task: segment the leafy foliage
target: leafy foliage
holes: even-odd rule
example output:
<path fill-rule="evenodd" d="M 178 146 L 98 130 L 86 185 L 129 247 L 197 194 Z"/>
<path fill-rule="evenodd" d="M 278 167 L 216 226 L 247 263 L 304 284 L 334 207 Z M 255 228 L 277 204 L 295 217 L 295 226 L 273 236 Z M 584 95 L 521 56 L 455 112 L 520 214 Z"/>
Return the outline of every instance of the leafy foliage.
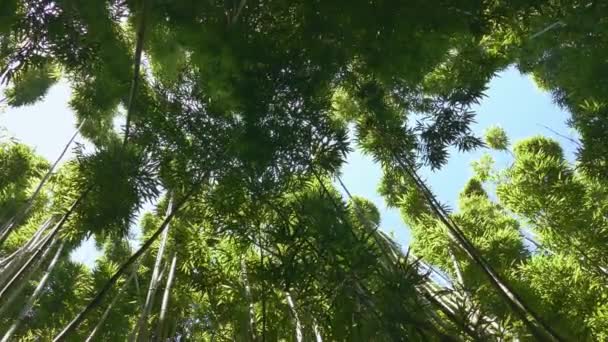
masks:
<path fill-rule="evenodd" d="M 487 129 L 485 133 L 485 141 L 488 146 L 493 149 L 498 150 L 507 150 L 509 145 L 509 140 L 505 130 L 497 126 L 492 126 Z"/>
<path fill-rule="evenodd" d="M 61 336 L 83 341 L 97 325 L 95 340 L 122 340 L 140 333 L 139 339 L 271 341 L 278 340 L 394 341 L 415 340 L 526 340 L 539 337 L 497 290 L 501 284 L 487 280 L 488 268 L 510 282 L 527 304 L 568 340 L 600 340 L 606 337 L 605 285 L 607 256 L 606 145 L 606 36 L 604 26 L 607 7 L 603 2 L 515 1 L 298 1 L 96 1 L 8 0 L 0 8 L 0 74 L 9 106 L 29 105 L 43 98 L 52 84 L 63 78 L 73 87 L 70 104 L 82 126 L 81 133 L 96 145 L 96 152 L 88 155 L 81 149 L 52 176 L 44 190 L 34 198 L 35 208 L 0 248 L 1 331 L 22 320 L 13 337 L 23 340 Z M 449 215 L 415 174 L 423 167 L 437 169 L 446 164 L 452 150 L 469 151 L 485 145 L 470 129 L 476 118 L 472 109 L 484 96 L 489 79 L 513 62 L 553 94 L 557 103 L 573 112 L 572 124 L 582 136 L 577 168 L 567 162 L 558 144 L 540 136 L 514 145 L 512 166 L 498 172 L 489 154 L 473 165 L 476 177 L 468 182 L 460 197 L 459 210 Z M 384 174 L 379 189 L 389 205 L 400 209 L 415 238 L 411 250 L 426 261 L 414 259 L 379 230 L 379 210 L 365 198 L 343 198 L 331 184 L 355 144 L 381 165 Z M 49 165 L 23 145 L 6 143 L 0 146 L 0 231 L 30 197 L 32 185 L 38 183 Z M 69 254 L 85 239 L 93 236 L 104 254 L 91 269 L 70 261 Z M 40 296 L 31 292 L 48 270 L 49 256 L 59 242 L 67 247 Z M 132 252 L 126 238 L 134 236 L 135 217 L 147 201 L 157 206 L 140 221 L 142 248 Z M 509 139 L 501 128 L 486 131 L 485 146 L 508 151 Z M 443 289 L 422 271 L 433 265 L 451 278 Z M 125 108 L 128 135 L 122 140 L 113 125 Z M 538 238 L 536 249 L 525 246 L 522 227 L 530 228 Z M 17 308 L 29 299 L 35 304 L 24 321 Z M 133 62 L 133 47 L 142 47 L 144 58 Z M 165 254 L 154 237 L 167 236 Z M 497 202 L 490 190 L 487 180 L 496 184 Z M 144 308 L 144 293 L 150 293 L 152 305 Z M 172 259 L 178 260 L 175 272 L 168 271 Z M 469 246 L 453 235 L 460 230 Z M 6 304 L 11 295 L 19 305 Z"/>
<path fill-rule="evenodd" d="M 57 72 L 49 65 L 45 65 L 38 69 L 31 69 L 25 70 L 15 77 L 14 77 L 10 87 L 5 89 L 5 94 L 7 102 L 10 106 L 17 107 L 34 104 L 45 96 L 49 89 L 58 79 Z"/>
<path fill-rule="evenodd" d="M 134 146 L 124 147 L 119 141 L 115 141 L 99 150 L 94 155 L 86 156 L 80 151 L 78 157 L 78 170 L 75 182 L 77 187 L 80 191 L 87 192 L 87 201 L 79 207 L 78 223 L 89 229 L 89 233 L 101 233 L 121 237 L 127 236 L 129 225 L 133 223 L 136 212 L 142 207 L 144 203 L 157 197 L 159 193 L 159 184 L 156 178 L 157 165 L 149 159 L 146 152 Z"/>

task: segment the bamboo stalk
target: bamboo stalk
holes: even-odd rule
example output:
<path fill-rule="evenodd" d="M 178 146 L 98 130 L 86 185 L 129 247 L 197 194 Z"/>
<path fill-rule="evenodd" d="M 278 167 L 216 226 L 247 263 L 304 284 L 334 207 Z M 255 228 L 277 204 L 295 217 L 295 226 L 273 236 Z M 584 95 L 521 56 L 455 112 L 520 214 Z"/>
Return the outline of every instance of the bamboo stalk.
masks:
<path fill-rule="evenodd" d="M 6 268 L 0 276 L 0 285 L 5 281 L 3 275 L 11 272 L 5 272 L 10 266 L 15 264 L 19 260 L 26 254 L 32 251 L 39 246 L 40 238 L 45 230 L 49 227 L 52 221 L 52 218 L 48 218 L 38 229 L 34 234 L 25 244 L 8 256 L 1 261 L 0 262 L 0 268 Z"/>
<path fill-rule="evenodd" d="M 5 334 L 1 342 L 8 342 L 13 334 L 17 329 L 28 313 L 32 309 L 34 305 L 41 293 L 53 270 L 57 263 L 65 245 L 62 241 L 60 246 L 57 248 L 56 252 L 45 273 L 39 282 L 36 288 L 32 294 L 29 298 L 20 312 L 18 317 Z"/>
<path fill-rule="evenodd" d="M 160 313 L 158 323 L 158 328 L 157 335 L 158 341 L 164 341 L 166 333 L 165 324 L 167 311 L 170 298 L 171 289 L 173 282 L 175 274 L 176 263 L 177 259 L 176 253 L 174 251 L 172 258 L 171 264 L 164 291 L 162 300 Z"/>
<path fill-rule="evenodd" d="M 128 269 L 141 255 L 147 251 L 154 241 L 158 238 L 165 228 L 192 195 L 194 194 L 195 188 L 193 188 L 190 192 L 183 197 L 167 217 L 163 221 L 160 226 L 150 237 L 118 270 L 106 283 L 93 299 L 88 304 L 53 340 L 53 342 L 64 341 L 68 335 L 76 329 L 85 318 L 88 313 L 100 304 L 104 296 L 109 290 Z"/>
<path fill-rule="evenodd" d="M 53 164 L 46 173 L 39 183 L 31 197 L 29 199 L 25 206 L 22 207 L 13 218 L 8 221 L 0 230 L 0 247 L 5 241 L 9 235 L 20 222 L 29 212 L 33 206 L 35 200 L 38 196 L 41 190 L 53 173 L 55 169 L 66 153 L 69 147 L 77 137 L 83 125 L 86 121 L 86 118 L 79 126 Z"/>
<path fill-rule="evenodd" d="M 323 342 L 323 340 L 322 336 L 318 327 L 318 325 L 315 319 L 313 317 L 313 329 L 315 336 L 315 341 L 318 342 Z"/>
<path fill-rule="evenodd" d="M 426 185 L 419 177 L 410 165 L 405 163 L 399 158 L 397 154 L 393 153 L 396 161 L 407 175 L 411 178 L 422 193 L 434 213 L 438 218 L 447 228 L 450 236 L 469 257 L 486 275 L 493 286 L 517 315 L 535 337 L 540 340 L 544 340 L 548 339 L 556 341 L 564 341 L 561 337 L 549 326 L 528 306 L 522 301 L 519 295 L 515 293 L 511 287 L 500 277 L 478 252 L 462 231 L 449 217 L 443 210 L 441 206 Z M 536 323 L 531 322 L 531 318 Z"/>
<path fill-rule="evenodd" d="M 0 286 L 4 286 L 9 278 L 14 275 L 15 269 L 23 266 L 27 256 L 47 242 L 51 234 L 49 232 L 43 239 L 36 242 L 36 244 L 32 245 L 29 250 L 19 250 L 17 254 L 7 263 L 0 275 Z"/>
<path fill-rule="evenodd" d="M 378 232 L 379 226 L 374 223 L 367 220 L 363 214 L 362 210 L 354 200 L 353 202 L 353 197 L 344 183 L 338 175 L 337 180 L 352 202 L 360 219 L 373 226 L 370 231 L 373 235 L 377 243 L 381 248 L 386 245 L 383 252 L 389 251 L 393 257 L 392 263 L 399 258 L 399 257 L 395 251 L 396 247 L 392 246 L 389 239 L 383 234 L 377 234 Z M 450 247 L 450 255 L 456 271 L 459 285 L 464 289 L 464 279 L 462 275 L 461 270 L 455 258 L 454 252 Z M 461 319 L 456 320 L 456 316 L 454 314 L 446 316 L 461 327 L 464 323 L 466 327 L 465 331 L 470 337 L 477 338 L 473 330 L 465 323 L 460 320 Z M 379 235 L 387 244 L 383 244 L 379 243 L 378 239 L 375 235 Z M 437 301 L 432 304 L 438 305 Z"/>
<path fill-rule="evenodd" d="M 103 325 L 109 314 L 115 304 L 126 290 L 130 281 L 136 277 L 137 271 L 137 267 L 134 267 L 133 271 L 129 277 L 128 277 L 123 285 L 114 297 L 102 315 L 99 321 L 94 328 L 90 333 L 85 341 L 86 342 L 91 342 L 99 330 Z"/>
<path fill-rule="evenodd" d="M 75 209 L 84 198 L 87 194 L 89 190 L 85 190 L 74 202 L 71 207 L 67 211 L 49 234 L 48 239 L 45 243 L 41 244 L 28 259 L 18 271 L 0 291 L 0 299 L 4 297 L 11 287 L 13 287 L 19 278 L 31 267 L 34 262 L 43 252 L 43 250 L 47 248 L 49 243 L 54 240 L 54 238 L 59 231 L 65 223 L 69 218 Z"/>
<path fill-rule="evenodd" d="M 284 293 L 289 307 L 294 317 L 295 324 L 295 328 L 296 342 L 303 342 L 303 337 L 301 321 L 299 317 L 298 313 L 295 307 L 295 304 L 291 295 L 289 291 L 285 291 Z"/>
<path fill-rule="evenodd" d="M 156 292 L 159 280 L 159 277 L 162 261 L 170 227 L 168 224 L 162 235 L 159 248 L 157 252 L 156 258 L 146 298 L 143 308 L 131 338 L 129 341 L 140 340 L 143 333 L 142 329 L 145 323 L 146 319 L 150 312 L 152 307 L 153 298 Z M 166 216 L 170 214 L 172 208 L 173 199 L 171 198 L 168 203 Z"/>
<path fill-rule="evenodd" d="M 125 127 L 125 133 L 123 142 L 123 146 L 127 144 L 130 132 L 130 127 L 133 114 L 134 104 L 135 97 L 139 81 L 139 75 L 141 62 L 141 58 L 143 50 L 147 15 L 147 0 L 141 0 L 140 15 L 137 32 L 136 33 L 136 45 L 134 59 L 133 75 L 127 106 L 127 111 Z"/>
<path fill-rule="evenodd" d="M 256 341 L 257 330 L 254 309 L 253 299 L 247 273 L 247 268 L 246 264 L 245 259 L 241 259 L 241 275 L 245 291 L 245 296 L 249 304 L 248 316 L 249 320 L 248 321 L 250 333 L 250 341 Z"/>
<path fill-rule="evenodd" d="M 47 254 L 51 251 L 57 241 L 56 239 L 51 242 L 41 255 L 38 261 L 31 270 L 30 272 L 25 275 L 17 285 L 15 289 L 13 290 L 0 308 L 0 316 L 2 316 L 11 306 L 14 301 L 24 289 L 30 279 L 39 268 L 42 264 L 46 258 Z M 50 237 L 46 238 L 49 239 Z"/>

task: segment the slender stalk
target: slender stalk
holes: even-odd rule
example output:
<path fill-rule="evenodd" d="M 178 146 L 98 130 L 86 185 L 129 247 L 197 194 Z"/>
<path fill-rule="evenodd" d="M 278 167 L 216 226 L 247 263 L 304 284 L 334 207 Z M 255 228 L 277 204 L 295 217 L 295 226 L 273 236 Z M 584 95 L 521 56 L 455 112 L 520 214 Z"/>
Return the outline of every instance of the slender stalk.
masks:
<path fill-rule="evenodd" d="M 422 295 L 431 303 L 436 307 L 447 317 L 475 341 L 479 341 L 480 339 L 477 333 L 464 321 L 456 315 L 455 310 L 441 300 L 436 297 L 431 289 L 423 285 L 423 289 L 421 291 Z"/>
<path fill-rule="evenodd" d="M 54 338 L 52 342 L 64 341 L 68 335 L 76 329 L 85 318 L 88 313 L 100 304 L 104 296 L 110 289 L 131 266 L 141 255 L 147 251 L 155 240 L 159 237 L 166 227 L 187 201 L 194 193 L 195 187 L 190 192 L 183 197 L 170 213 L 163 221 L 158 229 L 146 241 L 118 270 L 106 283 L 96 295 L 80 313 Z"/>
<path fill-rule="evenodd" d="M 262 299 L 262 334 L 261 338 L 262 342 L 266 342 L 267 319 L 267 308 L 266 293 L 265 289 L 266 289 L 264 282 L 262 280 L 262 295 L 261 293 Z M 259 248 L 260 256 L 260 266 L 263 270 L 264 266 L 264 250 L 263 248 Z M 262 244 L 261 239 L 259 239 L 259 244 L 261 245 Z M 260 234 L 261 236 L 261 231 Z"/>
<path fill-rule="evenodd" d="M 21 248 L 16 250 L 1 260 L 0 261 L 0 269 L 4 268 L 5 266 L 10 265 L 15 258 L 22 253 L 23 253 L 23 250 Z"/>
<path fill-rule="evenodd" d="M 123 285 L 114 297 L 102 315 L 99 321 L 94 328 L 90 333 L 85 341 L 86 342 L 91 342 L 99 330 L 103 325 L 113 307 L 116 303 L 122 296 L 125 292 L 130 282 L 136 277 L 137 271 L 136 272 L 137 267 L 134 267 L 133 271 L 129 277 L 128 277 Z"/>
<path fill-rule="evenodd" d="M 131 342 L 137 340 L 143 342 L 149 341 L 148 334 L 149 332 L 147 324 L 147 315 L 141 327 L 136 326 L 127 339 Z M 149 309 L 148 316 L 151 310 L 154 306 L 154 302 L 156 298 L 156 293 L 158 289 L 158 286 L 163 278 L 168 266 L 166 262 L 163 262 L 161 270 L 155 280 L 155 284 L 153 290 L 152 289 L 153 294 L 149 303 L 148 304 Z M 143 306 L 142 309 L 143 312 Z"/>
<path fill-rule="evenodd" d="M 248 279 L 247 268 L 246 264 L 245 259 L 241 259 L 241 275 L 244 286 L 245 292 L 245 296 L 249 304 L 248 317 L 249 315 L 250 341 L 256 341 L 256 335 L 257 331 L 254 311 L 254 307 L 250 284 Z"/>
<path fill-rule="evenodd" d="M 25 246 L 27 251 L 30 252 L 34 250 L 38 245 L 40 242 L 40 238 L 43 234 L 52 224 L 55 219 L 56 221 L 56 219 L 55 215 L 53 215 L 48 219 L 46 220 L 36 232 L 32 239 L 31 238 Z"/>
<path fill-rule="evenodd" d="M 460 265 L 459 265 L 454 252 L 453 248 L 450 246 L 448 248 L 448 253 L 454 268 L 454 272 L 455 272 L 458 284 L 464 291 L 465 288 L 464 279 Z"/>
<path fill-rule="evenodd" d="M 134 281 L 136 289 L 137 301 L 140 305 L 144 305 L 141 302 L 141 293 L 139 281 L 137 274 L 136 273 Z"/>
<path fill-rule="evenodd" d="M 534 39 L 551 30 L 559 26 L 566 26 L 566 24 L 560 20 L 557 21 L 547 26 L 546 27 L 530 36 L 529 39 L 530 40 Z"/>
<path fill-rule="evenodd" d="M 296 342 L 301 342 L 303 341 L 303 337 L 301 321 L 298 314 L 292 297 L 289 291 L 285 291 L 285 294 L 286 300 L 291 311 L 294 317 L 295 324 L 295 328 Z"/>
<path fill-rule="evenodd" d="M 52 219 L 53 218 L 49 218 L 40 226 L 34 234 L 25 244 L 15 251 L 10 255 L 0 261 L 0 268 L 4 268 L 8 269 L 8 267 L 15 264 L 19 260 L 27 253 L 33 251 L 37 247 L 40 242 L 40 238 L 43 234 L 46 229 L 51 225 Z M 0 285 L 4 282 L 3 278 L 0 274 Z M 2 275 L 8 272 L 3 271 Z"/>
<path fill-rule="evenodd" d="M 25 261 L 27 256 L 30 255 L 31 251 L 27 251 L 19 250 L 16 256 L 10 259 L 0 274 L 0 286 L 5 286 L 10 278 L 15 275 L 15 270 L 22 266 Z M 49 239 L 50 233 L 45 238 L 40 241 L 34 248 L 38 248 Z M 41 260 L 44 256 L 40 258 Z"/>
<path fill-rule="evenodd" d="M 58 248 L 45 273 L 39 282 L 37 286 L 32 294 L 29 298 L 20 312 L 17 318 L 5 334 L 1 341 L 2 342 L 6 342 L 10 341 L 12 335 L 17 329 L 28 313 L 32 308 L 40 295 L 53 270 L 57 263 L 65 245 L 63 241 Z"/>
<path fill-rule="evenodd" d="M 170 225 L 167 225 L 162 235 L 159 248 L 157 252 L 155 263 L 150 281 L 146 298 L 144 305 L 133 334 L 134 339 L 139 340 L 144 333 L 143 331 L 143 327 L 152 307 L 153 298 L 156 292 L 159 281 L 159 275 L 164 254 L 166 243 L 168 239 L 168 234 L 170 229 Z M 171 198 L 167 207 L 167 211 L 166 216 L 168 216 L 172 210 L 172 198 Z"/>
<path fill-rule="evenodd" d="M 449 217 L 444 211 L 432 193 L 421 179 L 420 179 L 411 165 L 406 165 L 397 154 L 394 154 L 395 159 L 402 169 L 414 182 L 420 190 L 434 213 L 447 228 L 450 236 L 465 252 L 473 262 L 479 266 L 483 273 L 485 273 L 492 285 L 498 292 L 535 337 L 540 340 L 544 340 L 548 339 L 556 341 L 563 341 L 563 339 L 549 326 L 528 306 L 522 301 L 520 296 L 514 292 L 512 288 L 498 275 L 466 237 L 462 231 Z M 532 323 L 529 318 L 530 318 L 538 324 Z"/>
<path fill-rule="evenodd" d="M 318 342 L 323 342 L 323 340 L 322 336 L 318 327 L 318 325 L 315 319 L 313 317 L 313 329 L 315 336 L 315 341 Z"/>
<path fill-rule="evenodd" d="M 2 316 L 7 310 L 11 308 L 14 301 L 16 300 L 23 290 L 32 276 L 33 276 L 42 264 L 46 258 L 48 253 L 52 250 L 57 240 L 54 240 L 44 251 L 40 257 L 38 261 L 33 267 L 30 272 L 26 274 L 16 286 L 17 287 L 13 290 L 0 308 L 0 316 Z"/>
<path fill-rule="evenodd" d="M 158 322 L 157 333 L 158 341 L 164 341 L 166 333 L 165 324 L 167 311 L 170 298 L 171 289 L 175 274 L 176 263 L 177 259 L 176 253 L 174 251 L 172 258 L 171 264 L 164 291 L 162 300 L 160 313 Z"/>
<path fill-rule="evenodd" d="M 5 241 L 9 235 L 20 222 L 29 212 L 33 206 L 35 201 L 43 187 L 53 173 L 59 163 L 65 155 L 69 147 L 77 137 L 83 125 L 86 122 L 86 118 L 79 126 L 53 164 L 46 173 L 39 183 L 34 192 L 25 205 L 18 211 L 16 215 L 0 228 L 0 247 Z"/>
<path fill-rule="evenodd" d="M 546 129 L 560 137 L 565 139 L 571 142 L 577 146 L 580 147 L 582 146 L 580 142 L 573 138 L 559 132 L 545 125 L 540 124 L 536 124 L 538 125 L 545 128 Z"/>
<path fill-rule="evenodd" d="M 10 288 L 14 286 L 17 281 L 31 266 L 34 262 L 43 252 L 48 246 L 51 241 L 54 241 L 54 238 L 74 211 L 75 209 L 88 193 L 90 189 L 87 189 L 76 199 L 72 205 L 53 229 L 49 235 L 48 239 L 45 243 L 41 244 L 24 264 L 2 289 L 0 292 L 0 298 L 3 298 L 10 289 Z"/>
<path fill-rule="evenodd" d="M 25 250 L 18 250 L 19 253 L 8 262 L 0 275 L 0 286 L 5 286 L 7 281 L 14 274 L 15 270 L 23 265 L 28 255 L 31 255 L 36 249 L 41 247 L 45 243 L 47 242 L 50 236 L 50 232 L 42 239 L 33 244 L 29 249 Z"/>
<path fill-rule="evenodd" d="M 139 81 L 141 58 L 143 49 L 146 25 L 147 13 L 147 0 L 141 0 L 140 15 L 136 37 L 136 46 L 135 50 L 133 74 L 127 107 L 127 113 L 125 127 L 125 133 L 123 143 L 125 146 L 129 137 L 131 123 L 135 101 L 134 101 Z"/>
<path fill-rule="evenodd" d="M 360 220 L 373 227 L 369 230 L 379 247 L 383 249 L 386 253 L 388 251 L 393 256 L 393 260 L 388 260 L 392 266 L 395 262 L 395 260 L 399 260 L 397 253 L 401 253 L 391 243 L 391 241 L 383 234 L 377 234 L 379 228 L 380 227 L 366 218 L 358 204 L 354 201 L 351 193 L 339 176 L 336 176 L 339 183 L 349 198 L 351 200 Z M 459 285 L 464 289 L 464 281 L 460 267 L 457 262 L 453 251 L 450 247 L 450 255 L 456 271 Z M 456 320 L 456 316 L 452 315 L 447 317 L 449 318 L 459 325 L 465 324 L 467 328 L 465 332 L 472 337 L 476 339 L 476 336 L 466 323 L 462 323 L 460 319 Z M 379 235 L 386 243 L 384 244 L 380 243 L 377 235 Z"/>

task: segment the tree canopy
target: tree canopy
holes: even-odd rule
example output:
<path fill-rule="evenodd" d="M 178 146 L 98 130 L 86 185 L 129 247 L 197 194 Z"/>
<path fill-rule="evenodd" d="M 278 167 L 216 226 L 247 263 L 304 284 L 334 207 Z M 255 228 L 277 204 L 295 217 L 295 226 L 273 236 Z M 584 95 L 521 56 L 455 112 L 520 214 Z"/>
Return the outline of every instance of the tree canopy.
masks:
<path fill-rule="evenodd" d="M 0 7 L 0 73 L 6 105 L 17 107 L 37 103 L 60 79 L 69 83 L 79 132 L 96 147 L 90 153 L 77 146 L 75 159 L 50 163 L 22 143 L 0 141 L 0 332 L 3 340 L 96 341 L 320 341 L 601 340 L 608 338 L 607 276 L 608 200 L 606 57 L 608 5 L 598 1 L 319 1 L 5 0 Z M 471 131 L 476 114 L 470 109 L 482 99 L 490 79 L 509 65 L 516 65 L 572 113 L 571 124 L 582 136 L 575 165 L 566 160 L 559 144 L 541 135 L 511 144 L 501 127 L 490 127 L 483 140 Z M 411 249 L 403 249 L 379 229 L 381 215 L 371 201 L 351 195 L 339 174 L 350 152 L 357 147 L 372 157 L 384 170 L 379 190 L 389 205 L 398 208 L 414 236 Z M 473 165 L 476 176 L 465 185 L 456 213 L 441 204 L 419 175 L 420 168 L 439 169 L 448 162 L 451 150 L 466 151 L 486 147 L 512 153 L 512 164 L 498 171 L 488 155 Z M 70 252 L 91 237 L 104 253 L 91 268 L 69 259 Z M 141 213 L 145 203 L 154 203 L 154 211 Z"/>

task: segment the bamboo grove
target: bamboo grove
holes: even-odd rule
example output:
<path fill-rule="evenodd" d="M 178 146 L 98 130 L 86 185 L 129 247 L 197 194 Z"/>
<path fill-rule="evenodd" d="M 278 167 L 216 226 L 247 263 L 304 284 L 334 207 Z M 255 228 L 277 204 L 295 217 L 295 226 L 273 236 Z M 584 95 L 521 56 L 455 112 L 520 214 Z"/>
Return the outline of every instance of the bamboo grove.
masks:
<path fill-rule="evenodd" d="M 608 340 L 608 138 L 608 3 L 602 1 L 516 0 L 309 1 L 253 0 L 3 0 L 0 4 L 0 74 L 7 106 L 17 107 L 35 104 L 58 82 L 69 82 L 78 127 L 57 160 L 47 161 L 19 142 L 0 142 L 0 341 L 593 341 Z M 469 109 L 483 98 L 489 79 L 512 64 L 528 75 L 571 114 L 571 125 L 580 133 L 576 163 L 568 163 L 558 143 L 540 135 L 513 143 L 497 126 L 479 138 L 470 130 L 476 114 Z M 367 199 L 352 196 L 340 177 L 341 167 L 355 146 L 374 158 L 384 171 L 379 190 L 390 206 L 398 208 L 414 236 L 411 249 L 405 250 L 380 230 L 380 211 Z M 472 164 L 475 174 L 460 195 L 458 211 L 449 212 L 419 175 L 420 168 L 441 169 L 453 149 L 465 151 L 486 147 L 508 152 L 512 160 L 508 168 L 498 169 L 488 155 Z M 69 255 L 86 239 L 93 239 L 102 253 L 92 268 L 72 260 Z M 72 142 L 79 133 L 95 145 L 91 153 Z M 68 150 L 75 149 L 76 159 L 63 160 Z M 155 205 L 154 211 L 140 213 L 147 202 Z"/>

